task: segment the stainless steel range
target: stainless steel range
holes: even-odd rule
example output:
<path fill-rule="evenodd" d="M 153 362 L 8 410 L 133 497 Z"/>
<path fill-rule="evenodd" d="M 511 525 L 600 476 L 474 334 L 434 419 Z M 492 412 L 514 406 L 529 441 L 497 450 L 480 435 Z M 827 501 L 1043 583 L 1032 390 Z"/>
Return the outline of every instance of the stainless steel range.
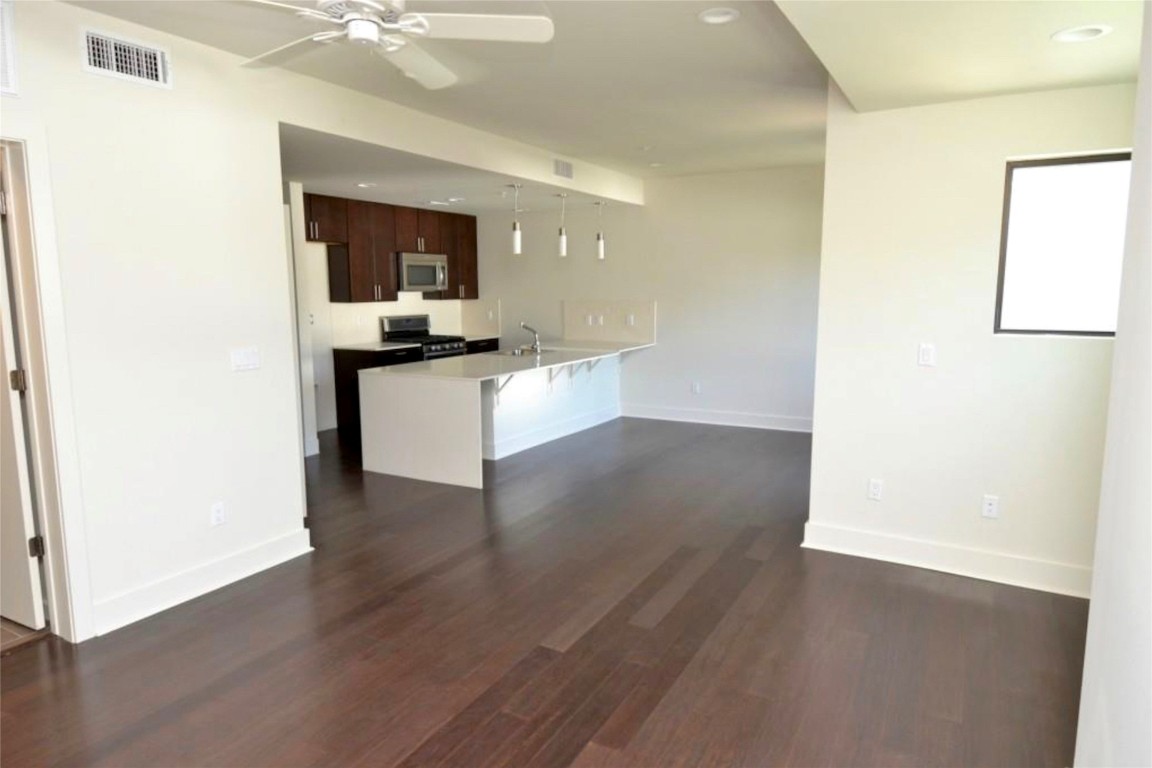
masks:
<path fill-rule="evenodd" d="M 430 315 L 408 315 L 406 316 L 387 316 L 381 317 L 382 336 L 385 341 L 418 343 L 422 344 L 424 359 L 427 360 L 466 354 L 465 338 L 459 336 L 435 335 L 430 333 Z"/>

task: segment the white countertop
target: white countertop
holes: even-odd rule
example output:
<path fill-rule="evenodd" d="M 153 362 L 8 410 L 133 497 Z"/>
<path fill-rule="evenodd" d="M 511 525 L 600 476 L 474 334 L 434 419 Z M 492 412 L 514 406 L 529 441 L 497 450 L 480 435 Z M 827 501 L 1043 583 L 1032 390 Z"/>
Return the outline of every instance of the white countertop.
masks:
<path fill-rule="evenodd" d="M 393 350 L 416 347 L 420 347 L 420 344 L 401 342 L 393 342 L 378 341 L 353 344 L 343 344 L 334 346 L 333 349 L 337 350 L 358 351 L 365 351 L 369 352 Z"/>
<path fill-rule="evenodd" d="M 648 348 L 655 346 L 655 342 L 618 342 L 593 340 L 559 339 L 560 340 L 542 342 L 542 346 L 547 349 L 579 350 L 594 351 L 608 351 L 618 353 L 628 352 Z"/>
<path fill-rule="evenodd" d="M 442 358 L 433 360 L 366 369 L 359 371 L 361 376 L 410 376 L 479 381 L 494 379 L 527 371 L 545 369 L 577 364 L 617 355 L 622 350 L 616 349 L 592 350 L 581 348 L 562 348 L 558 345 L 544 344 L 543 355 L 514 356 L 495 352 Z"/>

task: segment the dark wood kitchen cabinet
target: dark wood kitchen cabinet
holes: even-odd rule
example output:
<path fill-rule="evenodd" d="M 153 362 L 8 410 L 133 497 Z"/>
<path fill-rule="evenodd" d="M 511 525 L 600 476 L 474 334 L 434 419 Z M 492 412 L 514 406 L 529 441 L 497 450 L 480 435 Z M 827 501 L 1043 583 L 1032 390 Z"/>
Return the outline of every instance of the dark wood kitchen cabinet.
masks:
<path fill-rule="evenodd" d="M 347 211 L 349 200 L 322 195 L 304 194 L 304 201 L 306 232 L 306 239 L 310 241 L 333 243 L 346 243 L 348 239 L 348 230 Z"/>
<path fill-rule="evenodd" d="M 426 299 L 479 299 L 477 259 L 477 218 L 469 215 L 306 194 L 305 200 L 308 240 L 328 243 L 329 292 L 331 301 L 336 303 L 395 301 L 398 297 L 399 280 L 396 256 L 399 252 L 422 253 L 443 253 L 449 258 L 448 290 L 423 294 Z"/>
<path fill-rule="evenodd" d="M 457 264 L 458 282 L 457 286 L 458 298 L 463 299 L 479 299 L 478 272 L 477 226 L 477 220 L 475 216 L 460 215 L 457 224 Z"/>
<path fill-rule="evenodd" d="M 425 299 L 474 299 L 479 298 L 478 284 L 476 228 L 476 218 L 465 214 L 441 213 L 441 224 L 442 244 L 448 259 L 449 272 L 448 287 L 447 291 L 424 293 Z"/>
<path fill-rule="evenodd" d="M 360 302 L 393 301 L 397 299 L 397 280 L 395 258 L 395 222 L 393 206 L 362 201 L 347 200 L 347 244 L 329 244 L 328 251 L 329 283 L 330 300 L 337 303 Z"/>
<path fill-rule="evenodd" d="M 466 342 L 466 354 L 475 354 L 499 351 L 500 345 L 500 340 L 498 336 L 492 338 L 471 340 Z"/>
<path fill-rule="evenodd" d="M 443 254 L 444 248 L 441 230 L 443 215 L 438 211 L 395 206 L 396 232 L 396 247 L 398 252 Z"/>
<path fill-rule="evenodd" d="M 363 369 L 420 361 L 423 357 L 422 347 L 415 346 L 406 348 L 374 351 L 339 349 L 333 349 L 334 367 L 334 383 L 336 403 L 338 436 L 341 444 L 358 450 L 360 446 L 360 410 L 358 372 Z"/>

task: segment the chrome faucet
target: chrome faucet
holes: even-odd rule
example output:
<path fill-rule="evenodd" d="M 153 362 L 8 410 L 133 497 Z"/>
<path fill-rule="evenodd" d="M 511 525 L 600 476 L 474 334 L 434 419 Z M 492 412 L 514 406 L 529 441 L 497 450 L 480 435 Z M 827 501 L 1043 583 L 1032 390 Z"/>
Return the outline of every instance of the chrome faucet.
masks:
<path fill-rule="evenodd" d="M 536 330 L 525 323 L 521 321 L 520 328 L 533 334 L 534 338 L 534 341 L 531 347 L 532 353 L 539 355 L 541 350 L 539 334 Z"/>

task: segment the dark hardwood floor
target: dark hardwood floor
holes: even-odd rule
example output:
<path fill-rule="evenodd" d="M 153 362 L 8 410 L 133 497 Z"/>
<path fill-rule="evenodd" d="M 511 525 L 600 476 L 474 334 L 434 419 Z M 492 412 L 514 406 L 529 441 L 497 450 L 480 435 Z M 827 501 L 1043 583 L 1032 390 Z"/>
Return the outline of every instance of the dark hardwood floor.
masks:
<path fill-rule="evenodd" d="M 489 465 L 485 492 L 372 475 L 341 459 L 333 434 L 324 435 L 322 457 L 307 462 L 314 553 L 101 638 L 73 647 L 53 637 L 2 658 L 2 759 L 4 766 L 610 766 L 1067 766 L 1072 758 L 1087 607 L 1086 601 L 800 548 L 809 477 L 807 435 L 624 419 Z"/>

